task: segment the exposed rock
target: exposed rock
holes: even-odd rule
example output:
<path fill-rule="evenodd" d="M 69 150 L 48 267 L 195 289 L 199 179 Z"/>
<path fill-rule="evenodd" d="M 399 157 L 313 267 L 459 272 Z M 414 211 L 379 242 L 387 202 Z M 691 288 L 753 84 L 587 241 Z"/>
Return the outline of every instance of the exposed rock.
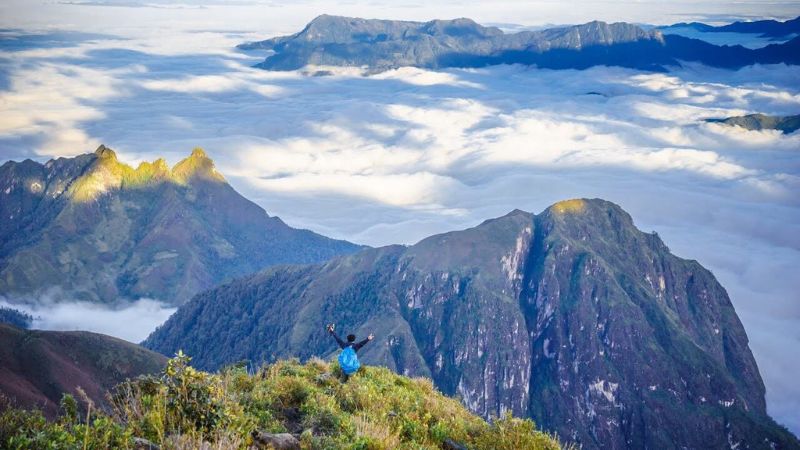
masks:
<path fill-rule="evenodd" d="M 316 382 L 320 384 L 324 384 L 328 382 L 330 380 L 334 378 L 332 374 L 327 372 L 323 373 L 316 377 Z"/>
<path fill-rule="evenodd" d="M 133 446 L 134 450 L 160 450 L 159 446 L 144 438 L 134 437 L 133 440 Z"/>
<path fill-rule="evenodd" d="M 286 433 L 279 433 L 275 434 L 258 431 L 253 431 L 253 438 L 256 444 L 257 448 L 263 448 L 279 450 L 300 450 L 300 442 L 293 435 Z"/>

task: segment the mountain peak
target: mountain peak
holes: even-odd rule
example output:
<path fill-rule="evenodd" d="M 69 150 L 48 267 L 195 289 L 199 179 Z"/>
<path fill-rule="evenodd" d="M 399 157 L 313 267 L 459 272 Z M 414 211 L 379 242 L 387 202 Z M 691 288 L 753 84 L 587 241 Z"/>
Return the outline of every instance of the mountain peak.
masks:
<path fill-rule="evenodd" d="M 560 215 L 569 214 L 579 214 L 585 211 L 587 204 L 586 200 L 582 199 L 571 199 L 558 202 L 551 206 L 551 209 L 556 213 Z"/>
<path fill-rule="evenodd" d="M 127 173 L 133 170 L 129 166 L 118 161 L 116 153 L 111 149 L 101 144 L 94 152 L 96 159 L 90 163 L 90 165 L 83 175 L 76 179 L 69 188 L 71 200 L 75 202 L 82 202 L 89 201 L 106 192 L 120 187 Z"/>
<path fill-rule="evenodd" d="M 158 168 L 160 170 L 165 171 L 169 171 L 169 167 L 165 159 L 163 158 L 158 158 L 152 163 L 154 167 Z"/>
<path fill-rule="evenodd" d="M 95 150 L 94 154 L 99 158 L 115 160 L 117 159 L 116 153 L 110 148 L 102 144 Z"/>
<path fill-rule="evenodd" d="M 192 152 L 190 156 L 192 158 L 209 158 L 203 149 L 199 147 L 195 147 Z"/>
<path fill-rule="evenodd" d="M 531 213 L 528 212 L 517 208 L 508 213 L 501 217 L 512 217 L 522 215 L 527 216 L 531 216 Z"/>
<path fill-rule="evenodd" d="M 336 15 L 325 14 L 321 14 L 316 17 L 309 22 L 309 24 L 318 24 L 327 22 L 340 21 L 344 21 L 348 19 L 348 17 Z"/>
<path fill-rule="evenodd" d="M 72 201 L 81 202 L 93 200 L 104 193 L 116 189 L 140 187 L 154 183 L 169 182 L 183 185 L 196 178 L 224 183 L 225 179 L 216 169 L 214 163 L 200 147 L 195 148 L 189 156 L 178 163 L 171 170 L 163 157 L 151 162 L 141 162 L 136 169 L 118 160 L 115 151 L 101 144 L 95 151 L 96 160 L 83 176 L 76 179 L 70 189 Z"/>
<path fill-rule="evenodd" d="M 342 28 L 351 27 L 355 24 L 351 23 L 359 19 L 340 16 L 323 14 L 316 17 L 310 22 L 306 26 L 300 34 L 308 34 L 310 39 L 317 38 L 322 34 L 331 32 Z"/>
<path fill-rule="evenodd" d="M 192 151 L 190 156 L 177 163 L 172 170 L 173 179 L 180 184 L 184 184 L 194 178 L 199 178 L 212 181 L 221 182 L 225 182 L 224 177 L 216 170 L 214 162 L 206 155 L 205 151 L 198 147 Z"/>
<path fill-rule="evenodd" d="M 546 211 L 551 211 L 562 215 L 570 213 L 574 214 L 587 213 L 594 211 L 603 211 L 612 214 L 618 214 L 629 215 L 620 206 L 610 201 L 599 198 L 575 198 L 560 201 L 555 203 L 546 209 Z"/>

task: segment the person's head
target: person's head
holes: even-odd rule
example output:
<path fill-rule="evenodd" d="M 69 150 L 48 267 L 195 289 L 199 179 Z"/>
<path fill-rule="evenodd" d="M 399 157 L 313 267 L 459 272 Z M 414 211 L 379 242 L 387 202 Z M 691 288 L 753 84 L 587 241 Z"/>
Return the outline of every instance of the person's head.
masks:
<path fill-rule="evenodd" d="M 356 336 L 352 334 L 349 334 L 347 337 L 347 341 L 350 342 L 354 342 L 356 338 Z"/>

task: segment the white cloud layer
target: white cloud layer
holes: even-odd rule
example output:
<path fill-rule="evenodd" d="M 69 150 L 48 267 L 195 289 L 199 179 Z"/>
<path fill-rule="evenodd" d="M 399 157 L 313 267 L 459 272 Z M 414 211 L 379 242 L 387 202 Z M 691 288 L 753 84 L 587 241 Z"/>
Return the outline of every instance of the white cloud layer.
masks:
<path fill-rule="evenodd" d="M 143 341 L 155 328 L 166 320 L 177 309 L 151 299 L 141 299 L 131 303 L 112 307 L 86 302 L 52 303 L 46 301 L 38 303 L 34 306 L 26 305 L 12 304 L 0 299 L 0 307 L 8 307 L 17 309 L 28 313 L 35 318 L 31 328 L 49 330 L 72 331 L 79 330 L 90 331 L 118 337 L 136 343 Z"/>
<path fill-rule="evenodd" d="M 752 113 L 800 114 L 800 68 L 783 66 L 753 66 L 735 72 L 692 65 L 667 75 L 604 67 L 581 71 L 555 71 L 507 66 L 468 70 L 430 71 L 406 68 L 366 77 L 353 70 L 332 70 L 333 76 L 312 77 L 300 72 L 274 73 L 250 68 L 263 57 L 236 53 L 231 47 L 242 41 L 297 31 L 307 20 L 322 12 L 416 19 L 469 15 L 485 22 L 579 22 L 556 2 L 506 2 L 509 9 L 480 7 L 476 2 L 443 2 L 428 8 L 401 8 L 379 3 L 321 7 L 313 1 L 290 6 L 208 5 L 188 10 L 66 5 L 27 7 L 30 3 L 11 0 L 0 4 L 0 26 L 34 28 L 44 40 L 21 30 L 1 32 L 15 41 L 0 40 L 0 160 L 72 155 L 90 151 L 100 142 L 117 149 L 121 158 L 133 163 L 165 156 L 172 164 L 198 145 L 206 149 L 235 188 L 290 224 L 366 244 L 411 243 L 433 233 L 468 227 L 516 208 L 537 212 L 555 201 L 575 197 L 602 197 L 621 204 L 644 230 L 657 230 L 677 255 L 696 259 L 715 273 L 728 290 L 746 328 L 767 388 L 770 413 L 793 430 L 800 433 L 800 387 L 794 379 L 800 360 L 792 357 L 800 343 L 800 291 L 796 268 L 800 262 L 800 133 L 757 132 L 708 123 L 704 119 Z M 91 329 L 139 341 L 171 311 L 145 299 L 116 311 L 85 304 L 63 305 L 39 312 L 42 327 Z M 766 7 L 764 3 L 695 2 L 665 3 L 637 2 L 625 16 L 587 18 L 635 20 L 682 8 L 696 18 L 704 14 L 744 15 Z M 52 35 L 52 23 L 61 28 L 124 36 Z M 589 2 L 588 15 L 607 2 Z"/>

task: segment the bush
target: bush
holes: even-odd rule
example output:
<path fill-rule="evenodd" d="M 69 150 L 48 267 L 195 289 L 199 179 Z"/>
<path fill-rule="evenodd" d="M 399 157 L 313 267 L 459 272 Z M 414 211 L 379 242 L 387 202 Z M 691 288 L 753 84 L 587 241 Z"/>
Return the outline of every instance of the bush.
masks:
<path fill-rule="evenodd" d="M 215 430 L 218 424 L 224 417 L 224 406 L 221 399 L 222 393 L 215 376 L 192 368 L 189 364 L 191 358 L 180 352 L 168 362 L 163 378 L 163 383 L 165 390 L 166 407 L 168 430 L 174 434 L 196 431 L 202 434 L 207 434 Z"/>

